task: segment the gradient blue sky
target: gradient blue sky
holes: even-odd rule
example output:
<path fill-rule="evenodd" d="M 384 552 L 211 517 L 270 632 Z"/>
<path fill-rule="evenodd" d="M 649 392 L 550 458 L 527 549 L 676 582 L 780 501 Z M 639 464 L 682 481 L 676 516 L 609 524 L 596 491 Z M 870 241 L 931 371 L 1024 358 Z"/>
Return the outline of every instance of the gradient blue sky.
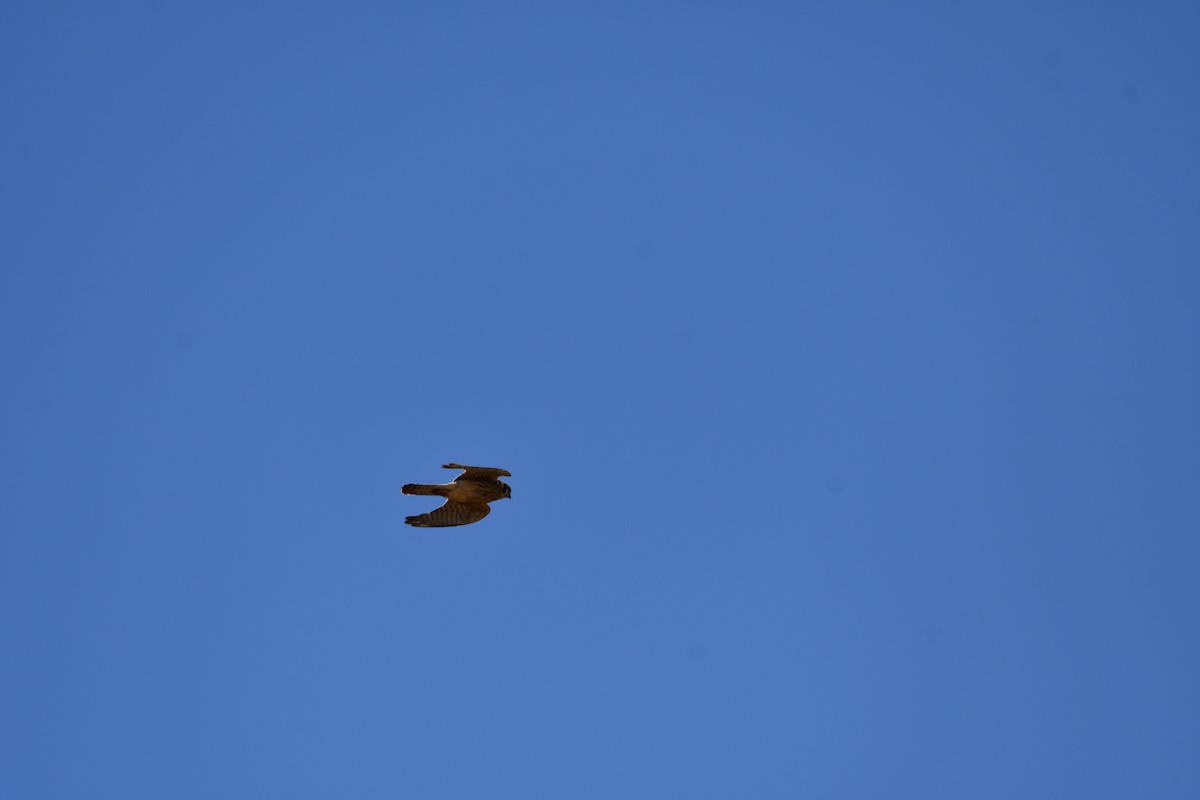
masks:
<path fill-rule="evenodd" d="M 12 798 L 1194 798 L 1200 796 L 1200 223 L 1200 11 L 1194 3 L 8 3 L 1 12 L 0 457 L 0 790 Z M 431 501 L 399 494 L 401 483 L 438 480 L 446 460 L 508 467 L 515 494 L 480 525 L 430 532 L 401 524 Z"/>

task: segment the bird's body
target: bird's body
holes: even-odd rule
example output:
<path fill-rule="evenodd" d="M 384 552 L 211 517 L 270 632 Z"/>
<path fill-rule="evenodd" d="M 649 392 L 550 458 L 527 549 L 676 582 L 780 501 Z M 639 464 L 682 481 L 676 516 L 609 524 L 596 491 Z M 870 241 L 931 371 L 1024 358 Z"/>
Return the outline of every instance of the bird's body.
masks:
<path fill-rule="evenodd" d="M 496 468 L 463 466 L 458 464 L 445 464 L 444 468 L 464 470 L 453 482 L 444 484 L 405 484 L 402 488 L 403 494 L 418 495 L 434 495 L 446 498 L 446 502 L 438 508 L 425 514 L 407 517 L 405 523 L 417 527 L 445 527 L 469 524 L 481 520 L 491 512 L 488 503 L 499 499 L 511 497 L 511 488 L 497 478 L 512 475 L 508 471 Z"/>

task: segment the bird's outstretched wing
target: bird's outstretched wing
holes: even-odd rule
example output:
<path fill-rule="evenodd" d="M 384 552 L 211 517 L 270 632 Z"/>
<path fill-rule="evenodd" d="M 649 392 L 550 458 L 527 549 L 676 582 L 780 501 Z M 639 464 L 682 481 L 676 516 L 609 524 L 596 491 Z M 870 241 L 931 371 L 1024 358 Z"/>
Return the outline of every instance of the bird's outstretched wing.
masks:
<path fill-rule="evenodd" d="M 457 481 L 461 479 L 474 480 L 495 480 L 502 476 L 511 477 L 511 473 L 506 470 L 498 468 L 473 466 L 468 466 L 453 463 L 443 465 L 443 468 L 450 469 L 460 469 L 465 471 L 454 479 Z"/>
<path fill-rule="evenodd" d="M 464 525 L 480 521 L 490 513 L 490 507 L 485 503 L 461 503 L 448 500 L 445 504 L 430 512 L 415 516 L 406 517 L 405 523 L 417 527 L 447 527 Z"/>

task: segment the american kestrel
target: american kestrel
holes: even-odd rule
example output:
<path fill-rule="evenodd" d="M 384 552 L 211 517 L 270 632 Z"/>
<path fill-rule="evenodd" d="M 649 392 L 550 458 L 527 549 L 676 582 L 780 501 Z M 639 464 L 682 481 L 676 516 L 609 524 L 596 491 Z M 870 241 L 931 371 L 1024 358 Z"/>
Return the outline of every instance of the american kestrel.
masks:
<path fill-rule="evenodd" d="M 498 468 L 467 466 L 456 464 L 445 464 L 443 468 L 464 470 L 453 482 L 445 484 L 405 484 L 402 488 L 403 494 L 416 495 L 436 495 L 446 498 L 446 503 L 430 512 L 406 518 L 405 523 L 417 527 L 443 527 L 464 525 L 480 521 L 490 513 L 489 502 L 511 496 L 511 488 L 497 477 L 512 475 L 508 471 Z"/>

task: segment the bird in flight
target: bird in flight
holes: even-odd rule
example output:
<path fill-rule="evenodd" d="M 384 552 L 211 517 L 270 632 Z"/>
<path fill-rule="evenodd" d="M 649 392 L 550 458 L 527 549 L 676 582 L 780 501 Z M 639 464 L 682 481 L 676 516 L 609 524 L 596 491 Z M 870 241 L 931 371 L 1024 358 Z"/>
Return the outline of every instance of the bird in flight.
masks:
<path fill-rule="evenodd" d="M 480 521 L 490 513 L 489 502 L 505 498 L 511 498 L 511 487 L 497 478 L 501 476 L 512 477 L 510 472 L 498 468 L 467 466 L 451 463 L 442 466 L 447 469 L 460 469 L 464 471 L 453 482 L 444 484 L 405 484 L 402 488 L 403 494 L 416 495 L 436 495 L 446 498 L 446 503 L 430 512 L 406 518 L 405 523 L 417 527 L 444 527 L 464 525 Z"/>

